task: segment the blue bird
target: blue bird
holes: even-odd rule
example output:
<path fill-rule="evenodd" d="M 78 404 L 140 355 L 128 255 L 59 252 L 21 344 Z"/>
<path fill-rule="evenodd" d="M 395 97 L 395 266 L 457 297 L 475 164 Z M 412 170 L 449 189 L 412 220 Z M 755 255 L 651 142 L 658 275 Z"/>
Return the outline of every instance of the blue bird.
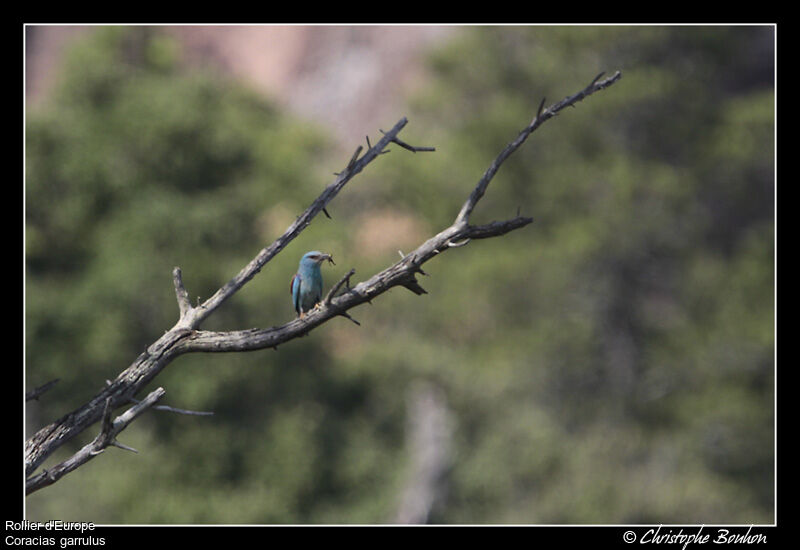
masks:
<path fill-rule="evenodd" d="M 327 260 L 335 265 L 331 255 L 316 251 L 311 251 L 304 254 L 299 263 L 298 272 L 291 278 L 290 289 L 293 304 L 296 311 L 301 318 L 321 301 L 322 297 L 323 283 L 320 267 L 323 261 Z"/>

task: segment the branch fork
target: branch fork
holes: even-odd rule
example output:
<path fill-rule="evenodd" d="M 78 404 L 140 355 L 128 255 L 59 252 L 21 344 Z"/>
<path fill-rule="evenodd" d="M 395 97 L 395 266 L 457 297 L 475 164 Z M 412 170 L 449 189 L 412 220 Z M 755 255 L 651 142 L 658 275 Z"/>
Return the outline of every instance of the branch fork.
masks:
<path fill-rule="evenodd" d="M 134 448 L 121 443 L 117 439 L 118 434 L 143 413 L 152 407 L 164 396 L 165 392 L 163 388 L 158 388 L 149 394 L 146 398 L 129 409 L 112 421 L 112 397 L 106 398 L 103 410 L 101 429 L 97 436 L 89 443 L 68 459 L 51 468 L 44 470 L 39 474 L 29 478 L 26 482 L 26 495 L 54 483 L 67 474 L 81 466 L 103 452 L 110 446 L 112 446 L 133 452 L 138 452 Z"/>

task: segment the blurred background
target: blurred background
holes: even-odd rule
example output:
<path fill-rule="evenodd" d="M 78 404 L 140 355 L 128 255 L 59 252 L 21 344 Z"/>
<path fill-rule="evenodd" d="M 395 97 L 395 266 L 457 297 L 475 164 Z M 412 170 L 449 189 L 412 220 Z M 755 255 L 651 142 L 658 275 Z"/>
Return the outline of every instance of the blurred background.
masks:
<path fill-rule="evenodd" d="M 545 124 L 504 164 L 473 215 L 474 224 L 529 214 L 536 221 L 522 230 L 449 251 L 426 264 L 421 298 L 401 288 L 350 312 L 363 326 L 336 318 L 276 351 L 179 356 L 148 388 L 165 387 L 164 405 L 215 413 L 209 418 L 150 411 L 119 436 L 140 454 L 113 449 L 26 500 L 27 520 L 84 520 L 102 524 L 382 524 L 400 522 L 453 524 L 772 523 L 775 517 L 775 333 L 774 28 L 769 26 L 532 26 L 526 27 L 284 26 L 27 26 L 26 37 L 25 326 L 26 390 L 58 377 L 58 385 L 25 407 L 27 435 L 90 399 L 178 319 L 170 270 L 180 265 L 191 300 L 206 298 L 287 228 L 344 166 L 355 148 L 407 115 L 402 139 L 437 151 L 418 155 L 393 147 L 351 182 L 320 217 L 202 327 L 213 331 L 275 326 L 294 318 L 287 285 L 301 255 L 312 248 L 331 253 L 338 264 L 323 268 L 327 287 L 353 266 L 360 282 L 451 223 L 468 194 L 494 157 L 531 120 L 543 96 L 550 104 L 584 88 L 601 71 L 622 71 L 623 79 Z M 94 426 L 48 459 L 45 467 L 64 459 L 97 435 Z"/>

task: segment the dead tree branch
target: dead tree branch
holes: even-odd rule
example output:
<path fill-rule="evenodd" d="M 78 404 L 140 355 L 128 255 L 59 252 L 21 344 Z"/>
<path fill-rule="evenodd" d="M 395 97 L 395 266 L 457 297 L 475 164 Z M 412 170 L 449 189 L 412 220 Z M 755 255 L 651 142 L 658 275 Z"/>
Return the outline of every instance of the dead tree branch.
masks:
<path fill-rule="evenodd" d="M 426 241 L 395 264 L 350 288 L 350 273 L 337 283 L 335 291 L 329 293 L 318 308 L 279 327 L 221 332 L 198 330 L 201 323 L 245 284 L 307 227 L 318 213 L 324 210 L 350 180 L 386 150 L 390 142 L 413 151 L 429 151 L 433 148 L 411 146 L 397 137 L 408 121 L 404 117 L 360 157 L 362 146 L 358 147 L 346 166 L 286 231 L 271 244 L 263 249 L 235 276 L 206 300 L 192 308 L 178 267 L 172 272 L 179 312 L 179 319 L 175 325 L 137 357 L 135 361 L 90 401 L 36 432 L 25 444 L 26 476 L 30 476 L 56 449 L 102 418 L 104 414 L 126 404 L 169 363 L 181 354 L 192 352 L 230 352 L 274 348 L 290 340 L 304 335 L 333 317 L 342 316 L 356 322 L 347 312 L 351 308 L 369 301 L 396 286 L 402 286 L 417 294 L 427 293 L 416 280 L 416 273 L 424 274 L 421 265 L 440 253 L 468 244 L 474 240 L 499 236 L 530 224 L 533 218 L 520 216 L 483 225 L 470 225 L 470 215 L 502 163 L 542 124 L 563 109 L 616 82 L 622 75 L 618 72 L 603 81 L 597 78 L 583 90 L 545 109 L 540 108 L 533 120 L 495 159 L 467 198 L 453 224 Z M 346 282 L 347 290 L 339 295 L 335 295 Z"/>
<path fill-rule="evenodd" d="M 154 405 L 151 409 L 192 416 L 213 416 L 215 412 L 207 411 L 196 411 L 177 408 L 165 405 Z M 128 402 L 135 404 L 141 403 L 141 401 L 131 397 Z M 111 380 L 106 380 L 107 385 L 111 384 Z"/>
<path fill-rule="evenodd" d="M 136 450 L 117 441 L 116 436 L 139 416 L 162 398 L 165 393 L 162 387 L 152 392 L 143 400 L 132 407 L 111 422 L 111 397 L 107 398 L 103 413 L 103 420 L 101 430 L 94 440 L 82 448 L 70 458 L 59 464 L 26 480 L 26 495 L 54 483 L 67 474 L 73 471 L 104 451 L 107 447 L 112 446 L 135 452 Z"/>
<path fill-rule="evenodd" d="M 38 397 L 47 391 L 60 381 L 58 379 L 54 379 L 34 389 L 27 392 L 25 398 L 26 402 L 32 400 L 38 400 Z"/>

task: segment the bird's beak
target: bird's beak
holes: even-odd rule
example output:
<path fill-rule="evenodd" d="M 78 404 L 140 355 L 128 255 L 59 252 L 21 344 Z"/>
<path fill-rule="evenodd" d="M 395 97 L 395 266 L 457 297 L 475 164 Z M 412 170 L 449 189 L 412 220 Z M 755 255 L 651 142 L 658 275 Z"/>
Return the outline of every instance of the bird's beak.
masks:
<path fill-rule="evenodd" d="M 330 262 L 331 264 L 335 265 L 335 263 L 331 255 L 323 253 L 320 257 L 319 263 L 321 263 L 326 260 Z"/>

